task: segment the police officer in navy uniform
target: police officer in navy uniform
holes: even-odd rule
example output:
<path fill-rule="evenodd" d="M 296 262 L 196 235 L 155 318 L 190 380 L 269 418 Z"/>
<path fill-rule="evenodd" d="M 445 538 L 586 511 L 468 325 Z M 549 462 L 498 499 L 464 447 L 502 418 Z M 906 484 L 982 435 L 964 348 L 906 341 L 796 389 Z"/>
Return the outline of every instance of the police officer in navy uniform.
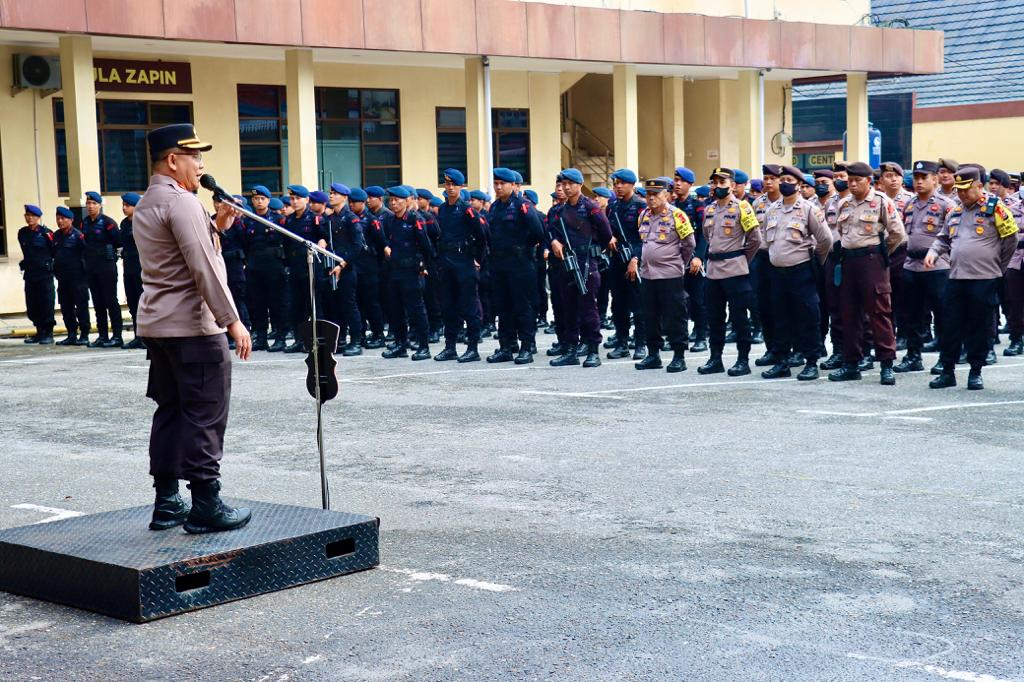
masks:
<path fill-rule="evenodd" d="M 247 301 L 254 341 L 253 350 L 283 351 L 285 347 L 285 330 L 287 326 L 285 300 L 286 277 L 284 244 L 285 236 L 250 217 L 242 216 L 243 240 L 248 266 L 247 273 Z M 250 199 L 254 213 L 264 219 L 283 227 L 286 220 L 273 206 L 283 207 L 279 199 L 273 198 L 269 189 L 262 185 L 254 185 L 250 191 Z M 275 336 L 273 344 L 268 346 L 268 322 L 272 323 Z"/>
<path fill-rule="evenodd" d="M 445 347 L 434 359 L 441 362 L 456 359 L 461 363 L 479 361 L 478 342 L 481 332 L 480 303 L 478 293 L 479 267 L 484 258 L 487 238 L 484 217 L 461 199 L 461 189 L 465 182 L 465 175 L 457 169 L 449 168 L 444 171 L 445 202 L 438 208 L 437 221 L 440 227 L 437 268 L 439 277 L 442 307 L 445 317 Z M 466 326 L 467 351 L 458 357 L 456 346 L 458 335 L 463 322 Z"/>
<path fill-rule="evenodd" d="M 617 244 L 606 215 L 596 202 L 582 195 L 583 175 L 578 169 L 568 168 L 558 175 L 567 199 L 554 217 L 555 225 L 548 227 L 554 238 L 551 243 L 551 249 L 556 258 L 564 260 L 568 249 L 575 255 L 586 285 L 586 293 L 577 288 L 574 278 L 567 273 L 562 277 L 562 303 L 566 326 L 563 355 L 550 361 L 551 366 L 580 365 L 576 349 L 581 340 L 586 344 L 586 357 L 583 367 L 596 367 L 602 364 L 597 350 L 602 338 L 596 298 L 600 283 L 597 259 L 605 248 L 616 250 Z"/>
<path fill-rule="evenodd" d="M 442 306 L 438 273 L 432 271 L 424 279 L 424 302 L 427 310 L 430 329 L 429 342 L 436 343 L 440 341 L 444 317 Z M 407 186 L 414 193 L 415 203 L 414 208 L 424 223 L 428 237 L 436 248 L 440 236 L 440 228 L 435 214 L 430 208 L 430 200 L 435 198 L 432 192 L 426 189 L 418 189 Z"/>
<path fill-rule="evenodd" d="M 412 193 L 403 186 L 395 186 L 387 189 L 390 212 L 383 220 L 384 251 L 388 264 L 389 301 L 392 306 L 390 320 L 395 342 L 382 353 L 383 358 L 391 359 L 408 356 L 410 326 L 417 346 L 411 360 L 417 361 L 429 359 L 431 355 L 429 345 L 429 325 L 423 296 L 424 276 L 432 268 L 433 250 L 423 222 L 408 201 Z"/>
<path fill-rule="evenodd" d="M 86 264 L 88 283 L 97 320 L 98 338 L 88 347 L 123 347 L 121 309 L 117 297 L 117 250 L 121 247 L 119 227 L 114 220 L 102 213 L 102 197 L 97 191 L 86 192 L 86 214 L 82 220 L 81 228 L 86 240 Z M 108 317 L 112 336 L 108 337 Z"/>
<path fill-rule="evenodd" d="M 527 364 L 533 362 L 531 350 L 535 343 L 536 326 L 534 308 L 535 269 L 534 256 L 537 245 L 543 241 L 544 230 L 540 219 L 529 203 L 515 193 L 516 175 L 511 169 L 498 167 L 493 170 L 495 199 L 490 208 L 487 219 L 490 243 L 490 267 L 492 303 L 498 316 L 499 348 L 487 358 L 487 362 L 494 363 L 513 361 L 517 364 Z"/>
<path fill-rule="evenodd" d="M 390 282 L 388 261 L 385 257 L 382 246 L 380 257 L 379 291 L 378 296 L 385 325 L 388 327 L 387 335 L 381 339 L 382 343 L 378 347 L 383 347 L 385 342 L 394 341 L 393 333 L 390 329 L 391 325 L 391 312 L 392 306 L 389 298 Z M 366 187 L 367 201 L 366 207 L 372 217 L 380 223 L 382 230 L 385 218 L 392 213 L 387 206 L 387 193 L 383 187 L 372 185 Z"/>
<path fill-rule="evenodd" d="M 245 226 L 240 216 L 236 218 L 231 226 L 220 235 L 222 253 L 226 267 L 229 288 L 240 319 L 248 330 L 252 326 L 247 304 L 247 286 L 245 252 L 246 241 Z M 229 348 L 234 349 L 233 342 L 229 337 Z M 235 197 L 245 205 L 244 197 Z"/>
<path fill-rule="evenodd" d="M 289 315 L 290 328 L 296 335 L 294 342 L 285 349 L 284 353 L 293 353 L 308 352 L 303 343 L 297 337 L 297 332 L 306 321 L 310 319 L 310 286 L 306 248 L 295 240 L 288 239 L 285 245 L 286 263 L 288 268 L 289 288 L 291 295 Z M 324 225 L 321 218 L 308 207 L 310 192 L 304 185 L 293 184 L 288 186 L 293 213 L 286 218 L 285 228 L 306 240 L 316 243 L 325 235 Z"/>
<path fill-rule="evenodd" d="M 37 332 L 23 341 L 29 344 L 54 344 L 52 332 L 55 323 L 53 315 L 54 307 L 54 270 L 53 257 L 54 253 L 53 234 L 50 229 L 41 224 L 42 211 L 38 206 L 28 204 L 24 205 L 26 225 L 19 230 L 17 237 L 24 257 L 19 265 L 23 275 L 27 315 Z"/>
<path fill-rule="evenodd" d="M 91 324 L 88 305 L 88 289 L 84 262 L 85 252 L 84 235 L 74 225 L 74 213 L 66 207 L 57 207 L 56 212 L 56 219 L 58 230 L 53 234 L 54 257 L 54 272 L 58 285 L 57 296 L 68 337 L 56 344 L 64 346 L 88 345 L 88 332 L 91 328 Z"/>
<path fill-rule="evenodd" d="M 384 318 L 382 310 L 380 293 L 381 263 L 385 246 L 381 222 L 367 207 L 368 195 L 364 189 L 356 187 L 350 190 L 348 208 L 359 221 L 359 228 L 363 238 L 363 246 L 361 252 L 355 256 L 357 306 L 364 320 L 363 329 L 370 332 L 369 336 L 364 335 L 360 340 L 360 345 L 368 349 L 382 348 L 384 344 Z"/>
<path fill-rule="evenodd" d="M 703 232 L 704 203 L 691 190 L 696 178 L 691 169 L 680 166 L 674 170 L 673 205 L 684 211 L 694 232 L 695 246 L 692 259 L 684 276 L 684 286 L 688 299 L 688 313 L 693 322 L 693 330 L 689 337 L 691 341 L 690 352 L 704 352 L 708 350 L 707 336 L 708 326 L 705 302 L 705 276 L 700 272 L 706 257 L 708 244 Z"/>
<path fill-rule="evenodd" d="M 357 300 L 357 284 L 359 275 L 355 264 L 365 245 L 361 220 L 345 204 L 335 204 L 334 210 L 327 218 L 326 237 L 319 242 L 321 246 L 327 248 L 345 261 L 341 264 L 333 263 L 328 275 L 333 281 L 324 292 L 326 318 L 340 326 L 343 340 L 347 328 L 349 342 L 342 350 L 342 355 L 348 357 L 362 354 L 361 342 L 363 337 L 362 317 Z M 346 196 L 352 194 L 349 188 L 340 186 Z M 332 187 L 331 196 L 343 195 Z"/>
<path fill-rule="evenodd" d="M 621 248 L 627 244 L 632 251 L 632 260 L 626 265 L 617 257 L 605 275 L 610 281 L 610 290 L 612 298 L 612 314 L 616 332 L 616 346 L 606 355 L 610 359 L 621 359 L 629 356 L 628 342 L 631 317 L 635 324 L 635 351 L 632 359 L 641 360 L 646 356 L 646 332 L 644 310 L 641 304 L 639 278 L 634 276 L 639 270 L 642 245 L 638 230 L 640 215 L 648 206 L 634 190 L 638 179 L 635 172 L 629 169 L 618 169 L 610 175 L 617 200 L 607 208 L 608 220 Z"/>
<path fill-rule="evenodd" d="M 129 311 L 132 317 L 133 334 L 136 329 L 136 319 L 138 302 L 142 292 L 142 274 L 138 251 L 134 241 L 133 228 L 133 217 L 134 209 L 141 197 L 138 193 L 131 192 L 121 194 L 122 204 L 122 211 L 125 216 L 120 223 L 121 253 L 123 264 L 124 288 Z M 140 349 L 144 347 L 143 343 L 137 335 L 123 347 L 129 349 Z"/>

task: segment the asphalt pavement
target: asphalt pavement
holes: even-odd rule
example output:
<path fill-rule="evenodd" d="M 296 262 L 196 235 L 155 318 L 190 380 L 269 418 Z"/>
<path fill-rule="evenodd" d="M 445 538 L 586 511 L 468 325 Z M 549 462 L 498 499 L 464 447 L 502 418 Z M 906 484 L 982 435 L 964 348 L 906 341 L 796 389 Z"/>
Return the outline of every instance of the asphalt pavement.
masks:
<path fill-rule="evenodd" d="M 383 360 L 378 351 L 337 361 L 342 392 L 324 408 L 333 508 L 381 517 L 381 565 L 377 569 L 139 625 L 0 592 L 0 679 L 5 680 L 843 680 L 964 680 L 978 682 L 1024 679 L 1024 457 L 1019 446 L 1024 358 L 1005 358 L 984 372 L 986 391 L 955 389 L 929 390 L 927 374 L 899 375 L 896 387 L 880 387 L 876 370 L 849 384 L 697 375 L 705 354 L 691 356 L 686 373 L 635 372 L 632 361 L 606 361 L 601 368 L 496 365 Z M 152 502 L 146 454 L 153 403 L 144 397 L 148 364 L 142 351 L 40 348 L 7 339 L 0 342 L 0 528 L 36 523 L 65 513 L 92 513 Z M 222 481 L 226 495 L 315 507 L 320 503 L 313 400 L 306 395 L 303 358 L 258 352 L 250 362 L 236 362 Z M 542 352 L 554 337 L 539 335 Z"/>

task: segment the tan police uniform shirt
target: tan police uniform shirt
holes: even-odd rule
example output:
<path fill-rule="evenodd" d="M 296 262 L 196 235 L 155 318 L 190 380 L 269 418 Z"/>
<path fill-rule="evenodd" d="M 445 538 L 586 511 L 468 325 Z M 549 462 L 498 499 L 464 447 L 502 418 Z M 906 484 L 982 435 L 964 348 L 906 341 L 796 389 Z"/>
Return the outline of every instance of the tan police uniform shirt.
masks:
<path fill-rule="evenodd" d="M 760 235 L 760 241 L 759 250 L 768 250 L 768 245 L 765 236 L 765 222 L 768 208 L 773 202 L 766 193 L 756 198 L 751 205 L 759 225 Z"/>
<path fill-rule="evenodd" d="M 653 214 L 650 209 L 645 209 L 640 216 L 638 231 L 642 244 L 642 254 L 639 273 L 642 279 L 649 280 L 680 278 L 684 276 L 687 264 L 691 260 L 695 245 L 694 231 L 685 212 L 669 204 L 663 213 Z"/>
<path fill-rule="evenodd" d="M 925 272 L 924 257 L 943 227 L 947 216 L 954 206 L 953 202 L 944 196 L 934 193 L 928 199 L 923 201 L 916 197 L 906 205 L 903 211 L 903 218 L 908 237 L 908 253 L 904 268 L 912 272 Z M 950 266 L 949 258 L 944 255 L 936 261 L 934 270 L 948 270 Z"/>
<path fill-rule="evenodd" d="M 937 256 L 949 254 L 951 264 L 949 279 L 971 280 L 976 279 L 995 279 L 1001 277 L 1014 254 L 1018 241 L 1018 227 L 1011 213 L 1001 201 L 997 201 L 991 213 L 987 213 L 988 195 L 984 195 L 980 201 L 968 208 L 961 204 L 954 207 L 948 216 L 942 230 L 929 249 Z"/>
<path fill-rule="evenodd" d="M 136 207 L 133 220 L 134 234 L 142 267 L 143 292 L 138 307 L 138 334 L 143 337 L 161 338 L 207 336 L 224 333 L 226 327 L 239 319 L 227 282 L 225 263 L 220 251 L 220 239 L 214 224 L 197 197 L 168 176 L 157 174 L 151 177 L 149 187 Z"/>
<path fill-rule="evenodd" d="M 777 267 L 791 267 L 808 262 L 814 252 L 820 264 L 824 262 L 832 245 L 832 234 L 823 221 L 823 214 L 818 206 L 810 200 L 797 197 L 793 204 L 787 205 L 784 199 L 774 202 L 768 207 L 765 223 L 764 238 L 768 245 L 770 262 Z"/>
<path fill-rule="evenodd" d="M 906 234 L 900 217 L 892 200 L 871 188 L 863 200 L 859 201 L 851 194 L 839 201 L 837 227 L 843 249 L 853 249 L 877 246 L 880 242 L 880 233 L 884 233 L 887 250 L 891 253 L 906 240 Z"/>
<path fill-rule="evenodd" d="M 749 274 L 749 263 L 757 253 L 761 242 L 760 232 L 756 217 L 749 203 L 730 195 L 724 206 L 717 200 L 705 207 L 704 218 L 704 233 L 708 243 L 708 260 L 705 268 L 708 279 L 722 279 Z M 727 253 L 741 251 L 740 255 L 716 261 L 711 254 Z"/>
<path fill-rule="evenodd" d="M 1015 193 L 1009 195 L 1004 201 L 1011 212 L 1018 227 L 1018 247 L 1012 257 L 1008 269 L 1021 270 L 1024 263 L 1024 204 L 1019 193 Z"/>

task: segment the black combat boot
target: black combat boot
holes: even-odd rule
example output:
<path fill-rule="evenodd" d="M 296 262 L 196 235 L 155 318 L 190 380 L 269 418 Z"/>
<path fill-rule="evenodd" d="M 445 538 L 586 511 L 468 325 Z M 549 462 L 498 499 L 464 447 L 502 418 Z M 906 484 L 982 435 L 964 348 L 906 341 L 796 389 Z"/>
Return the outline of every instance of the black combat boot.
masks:
<path fill-rule="evenodd" d="M 940 351 L 940 344 L 938 339 L 933 339 L 925 343 L 922 347 L 922 352 L 936 352 Z"/>
<path fill-rule="evenodd" d="M 56 345 L 67 346 L 73 346 L 77 345 L 77 332 L 74 330 L 69 330 L 66 338 L 61 341 L 56 343 Z"/>
<path fill-rule="evenodd" d="M 989 349 L 983 364 L 986 366 L 997 364 L 998 360 L 994 349 Z"/>
<path fill-rule="evenodd" d="M 283 349 L 283 353 L 289 354 L 302 353 L 307 352 L 304 346 L 304 344 L 300 341 L 297 340 Z"/>
<path fill-rule="evenodd" d="M 954 387 L 958 384 L 955 375 L 952 371 L 947 372 L 943 369 L 936 377 L 929 382 L 929 387 L 935 389 Z"/>
<path fill-rule="evenodd" d="M 825 361 L 820 364 L 820 369 L 831 371 L 839 368 L 843 366 L 842 354 L 839 352 L 833 352 Z"/>
<path fill-rule="evenodd" d="M 662 368 L 662 361 L 660 355 L 660 351 L 656 350 L 648 354 L 646 358 L 634 365 L 637 370 L 658 369 Z"/>
<path fill-rule="evenodd" d="M 98 348 L 107 347 L 110 342 L 109 337 L 100 335 L 102 336 L 98 336 L 96 340 L 88 343 L 88 348 Z"/>
<path fill-rule="evenodd" d="M 586 357 L 589 353 L 589 348 L 587 344 L 581 341 L 576 347 L 576 353 L 577 357 Z"/>
<path fill-rule="evenodd" d="M 755 366 L 762 367 L 771 367 L 783 362 L 784 358 L 774 352 L 768 351 L 756 360 L 755 361 Z"/>
<path fill-rule="evenodd" d="M 82 332 L 78 339 L 77 346 L 90 346 L 90 344 L 87 333 Z"/>
<path fill-rule="evenodd" d="M 407 347 L 405 343 L 400 343 L 388 348 L 382 353 L 382 357 L 386 359 L 391 359 L 408 357 Z"/>
<path fill-rule="evenodd" d="M 726 371 L 725 370 L 720 354 L 713 354 L 702 366 L 697 369 L 698 373 L 702 375 L 722 373 Z"/>
<path fill-rule="evenodd" d="M 683 350 L 674 351 L 672 360 L 666 369 L 667 373 L 676 373 L 684 371 L 687 369 Z"/>
<path fill-rule="evenodd" d="M 564 354 L 564 349 L 562 344 L 556 341 L 546 352 L 547 357 L 558 357 Z"/>
<path fill-rule="evenodd" d="M 871 355 L 865 355 L 861 360 L 858 365 L 858 370 L 861 372 L 870 371 L 874 369 L 874 363 Z"/>
<path fill-rule="evenodd" d="M 38 343 L 42 345 L 53 345 L 54 341 L 52 333 L 52 327 L 47 327 L 42 330 L 38 338 Z"/>
<path fill-rule="evenodd" d="M 944 365 L 941 359 L 930 369 L 930 374 L 936 376 L 943 374 L 944 370 Z"/>
<path fill-rule="evenodd" d="M 580 365 L 580 361 L 575 346 L 569 346 L 564 354 L 549 361 L 549 366 L 558 367 L 576 365 Z"/>
<path fill-rule="evenodd" d="M 902 373 L 924 371 L 924 365 L 920 353 L 916 351 L 908 351 L 904 359 L 892 369 L 897 373 Z"/>
<path fill-rule="evenodd" d="M 645 345 L 638 345 L 635 346 L 632 359 L 637 360 L 642 360 L 647 354 L 647 350 Z"/>
<path fill-rule="evenodd" d="M 149 527 L 152 530 L 166 530 L 183 524 L 189 515 L 192 508 L 182 499 L 179 493 L 179 483 L 177 479 L 159 478 L 154 478 L 154 485 L 156 495 L 152 517 Z"/>
<path fill-rule="evenodd" d="M 199 534 L 233 530 L 244 526 L 251 520 L 251 511 L 246 508 L 233 508 L 225 504 L 221 499 L 219 494 L 221 486 L 219 480 L 202 482 L 191 482 L 188 486 L 192 493 L 192 509 L 184 523 L 185 531 L 192 534 Z"/>
<path fill-rule="evenodd" d="M 431 354 L 430 349 L 428 343 L 423 343 L 418 349 L 411 357 L 411 361 L 419 361 L 426 360 L 431 358 Z"/>
<path fill-rule="evenodd" d="M 606 354 L 608 359 L 620 359 L 630 357 L 630 352 L 626 343 L 623 343 L 616 346 Z"/>
<path fill-rule="evenodd" d="M 984 387 L 983 381 L 981 375 L 981 368 L 972 368 L 969 373 L 967 387 L 968 390 L 982 390 Z"/>
<path fill-rule="evenodd" d="M 277 334 L 273 343 L 268 349 L 268 352 L 283 352 L 286 348 L 285 338 L 283 334 Z"/>
<path fill-rule="evenodd" d="M 142 349 L 145 347 L 141 339 L 137 335 L 133 339 L 124 345 L 124 349 L 135 350 Z"/>
<path fill-rule="evenodd" d="M 362 355 L 363 351 L 361 346 L 357 342 L 353 342 L 345 346 L 342 350 L 342 357 L 351 357 L 358 356 Z"/>
<path fill-rule="evenodd" d="M 533 354 L 527 349 L 521 349 L 519 353 L 515 356 L 514 361 L 515 364 L 520 365 L 529 364 L 533 362 Z"/>
<path fill-rule="evenodd" d="M 365 348 L 370 349 L 378 349 L 384 347 L 384 340 L 382 336 L 378 335 L 371 335 L 365 342 Z"/>
<path fill-rule="evenodd" d="M 107 348 L 122 347 L 124 345 L 122 336 L 119 334 L 115 334 L 108 342 L 103 345 Z"/>
<path fill-rule="evenodd" d="M 839 369 L 832 372 L 828 375 L 828 380 L 835 382 L 839 382 L 855 380 L 861 380 L 862 376 L 861 371 L 855 363 L 851 365 L 845 365 Z"/>
<path fill-rule="evenodd" d="M 734 364 L 726 373 L 731 377 L 735 377 L 747 375 L 751 373 L 748 357 L 744 355 L 739 356 Z"/>
<path fill-rule="evenodd" d="M 266 333 L 256 333 L 252 349 L 254 351 L 264 351 L 268 350 L 269 346 L 267 341 L 267 337 Z"/>
<path fill-rule="evenodd" d="M 467 346 L 467 350 L 457 359 L 457 363 L 464 363 L 480 361 L 481 357 L 479 354 L 476 342 Z"/>
<path fill-rule="evenodd" d="M 892 360 L 881 360 L 880 383 L 881 385 L 892 386 L 896 384 L 896 379 Z"/>
<path fill-rule="evenodd" d="M 761 373 L 762 378 L 766 379 L 787 378 L 791 376 L 791 370 L 788 362 L 783 362 L 774 365 Z"/>
<path fill-rule="evenodd" d="M 498 348 L 496 351 L 486 358 L 486 362 L 492 364 L 508 362 L 514 361 L 515 357 L 512 350 L 504 348 Z"/>
<path fill-rule="evenodd" d="M 693 342 L 689 352 L 695 353 L 706 352 L 708 349 L 708 344 L 706 339 L 699 337 Z"/>
<path fill-rule="evenodd" d="M 799 367 L 806 364 L 806 362 L 803 353 L 798 352 L 794 352 L 788 356 L 786 362 L 790 368 Z"/>
<path fill-rule="evenodd" d="M 598 367 L 602 364 L 599 354 L 599 344 L 594 343 L 592 344 L 587 344 L 587 354 L 582 366 L 587 368 Z"/>
<path fill-rule="evenodd" d="M 797 376 L 797 381 L 809 381 L 818 379 L 820 375 L 816 361 L 808 361 L 804 368 Z"/>
<path fill-rule="evenodd" d="M 457 349 L 453 346 L 446 346 L 441 352 L 434 356 L 434 360 L 442 362 L 446 361 L 457 360 L 458 356 Z"/>
<path fill-rule="evenodd" d="M 1017 356 L 1024 354 L 1024 341 L 1019 338 L 1015 339 L 1011 339 L 1011 343 L 1003 351 L 1003 355 L 1007 357 Z"/>
<path fill-rule="evenodd" d="M 613 335 L 603 342 L 603 347 L 606 349 L 613 349 L 620 345 L 617 335 Z M 622 344 L 626 346 L 627 341 L 623 339 Z"/>

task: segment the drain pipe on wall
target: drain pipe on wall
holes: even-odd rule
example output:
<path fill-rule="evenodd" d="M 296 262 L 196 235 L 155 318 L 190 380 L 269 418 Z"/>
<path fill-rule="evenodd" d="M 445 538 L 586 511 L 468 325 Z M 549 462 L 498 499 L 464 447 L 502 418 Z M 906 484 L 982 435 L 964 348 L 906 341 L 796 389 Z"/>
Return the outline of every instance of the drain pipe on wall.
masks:
<path fill-rule="evenodd" d="M 487 189 L 488 194 L 493 196 L 493 171 L 494 165 L 491 102 L 491 93 L 490 64 L 488 55 L 482 57 L 484 88 L 484 101 L 485 117 Z"/>

